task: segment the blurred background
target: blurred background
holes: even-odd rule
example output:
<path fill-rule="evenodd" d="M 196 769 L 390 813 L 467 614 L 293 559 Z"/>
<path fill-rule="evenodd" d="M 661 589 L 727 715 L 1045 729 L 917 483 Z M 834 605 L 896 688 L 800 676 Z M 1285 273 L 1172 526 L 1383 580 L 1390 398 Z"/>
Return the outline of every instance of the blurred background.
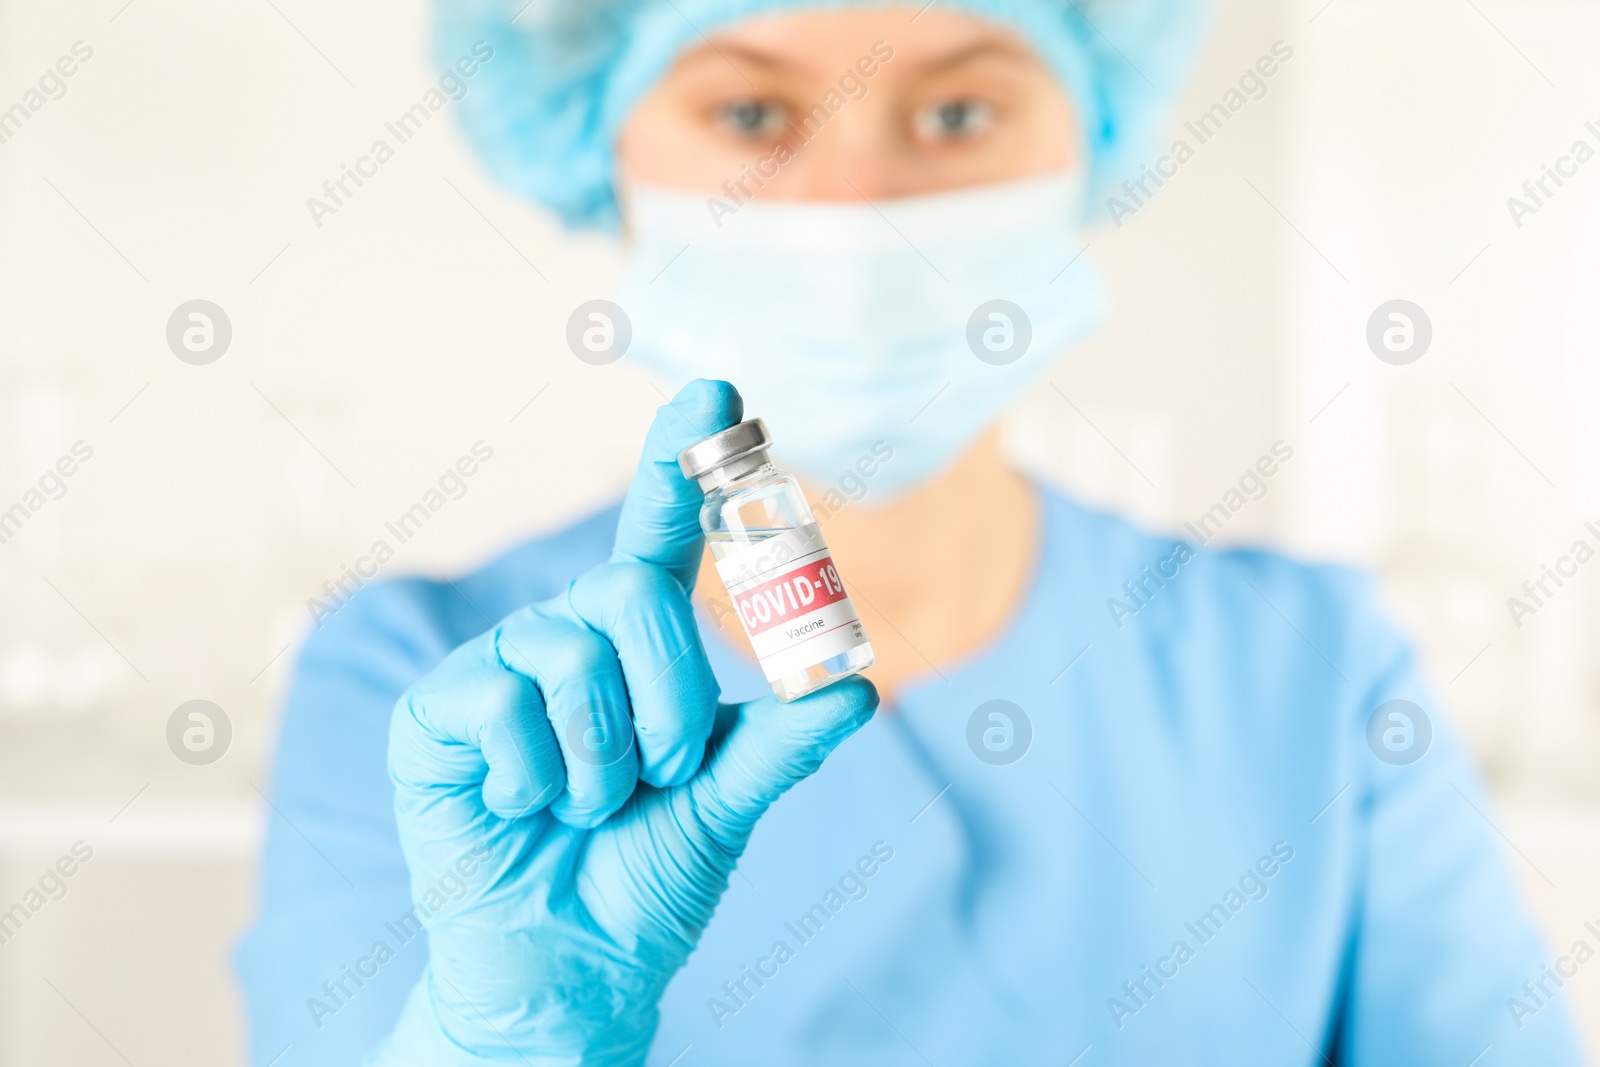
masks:
<path fill-rule="evenodd" d="M 0 1064 L 237 1064 L 243 1037 L 229 955 L 253 908 L 255 853 L 271 811 L 262 796 L 279 703 L 315 597 L 480 439 L 495 457 L 382 571 L 456 573 L 620 496 L 659 394 L 625 365 L 589 366 L 565 348 L 564 325 L 578 303 L 611 293 L 620 259 L 604 240 L 575 237 L 485 180 L 446 109 L 320 226 L 305 206 L 435 80 L 425 3 L 158 0 L 0 1 L 0 110 L 22 102 L 29 114 L 0 127 L 0 507 L 27 504 L 27 522 L 0 529 L 0 901 L 6 908 L 79 839 L 94 856 L 0 953 Z M 1520 619 L 1506 605 L 1581 539 L 1600 549 L 1600 374 L 1594 317 L 1600 304 L 1600 159 L 1580 164 L 1529 213 L 1506 204 L 1583 142 L 1600 152 L 1600 7 L 1547 0 L 1225 0 L 1177 121 L 1196 120 L 1281 40 L 1294 55 L 1125 225 L 1096 231 L 1089 251 L 1108 274 L 1115 303 L 1109 328 L 1062 363 L 1011 422 L 1015 459 L 1043 479 L 1162 528 L 1197 519 L 1280 439 L 1295 455 L 1222 535 L 1374 568 L 1496 794 L 1495 825 L 1551 944 L 1567 947 L 1600 915 L 1600 562 L 1588 562 Z M 190 699 L 222 707 L 233 732 L 224 758 L 205 766 L 182 763 L 167 746 L 168 717 Z M 175 308 L 197 298 L 222 308 L 233 332 L 223 357 L 205 366 L 176 360 L 166 335 Z M 1427 351 L 1406 366 L 1380 361 L 1366 339 L 1374 310 L 1395 299 L 1414 302 L 1432 327 Z M 1600 976 L 1584 969 L 1565 989 L 1592 1051 L 1600 1048 Z M 65 55 L 76 69 L 34 109 L 28 95 Z"/>

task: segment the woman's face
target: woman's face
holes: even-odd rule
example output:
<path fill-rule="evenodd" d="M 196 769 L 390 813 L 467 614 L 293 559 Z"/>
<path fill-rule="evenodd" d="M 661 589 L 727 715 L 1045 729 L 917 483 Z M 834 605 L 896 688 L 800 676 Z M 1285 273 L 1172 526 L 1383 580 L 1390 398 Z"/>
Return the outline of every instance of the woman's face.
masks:
<path fill-rule="evenodd" d="M 631 180 L 720 197 L 858 201 L 914 195 L 1039 175 L 1078 163 L 1079 139 L 1074 112 L 1059 82 L 1020 37 L 975 17 L 905 5 L 775 14 L 738 23 L 683 53 L 659 85 L 637 106 L 618 140 L 623 185 Z"/>

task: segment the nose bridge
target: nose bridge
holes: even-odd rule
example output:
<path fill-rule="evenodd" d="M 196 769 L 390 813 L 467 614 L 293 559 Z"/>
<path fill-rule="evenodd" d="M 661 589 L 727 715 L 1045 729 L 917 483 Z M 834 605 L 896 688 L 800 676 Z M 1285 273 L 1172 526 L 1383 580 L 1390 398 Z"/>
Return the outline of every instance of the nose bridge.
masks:
<path fill-rule="evenodd" d="M 795 119 L 797 138 L 794 180 L 786 194 L 800 198 L 823 200 L 857 200 L 863 196 L 873 199 L 890 194 L 894 186 L 895 144 L 889 116 L 868 97 L 858 100 L 848 100 L 834 113 L 822 104 Z"/>

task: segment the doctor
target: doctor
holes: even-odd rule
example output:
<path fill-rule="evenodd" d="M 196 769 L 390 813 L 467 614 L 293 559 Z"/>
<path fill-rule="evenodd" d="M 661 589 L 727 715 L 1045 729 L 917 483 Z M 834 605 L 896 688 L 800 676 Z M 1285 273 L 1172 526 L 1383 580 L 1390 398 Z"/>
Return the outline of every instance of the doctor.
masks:
<path fill-rule="evenodd" d="M 454 581 L 401 580 L 367 587 L 304 646 L 283 720 L 258 920 L 239 952 L 257 1064 L 670 1064 L 1579 1063 L 1559 989 L 1517 894 L 1475 773 L 1367 580 L 1346 570 L 1147 532 L 1025 480 L 1002 461 L 996 420 L 1100 321 L 1104 297 L 1079 232 L 1093 205 L 1162 150 L 1162 123 L 1201 29 L 1189 0 L 960 0 L 932 5 L 772 0 L 533 0 L 443 2 L 440 56 L 493 47 L 461 114 L 495 174 L 576 226 L 616 231 L 630 246 L 630 273 L 607 315 L 632 331 L 626 357 L 670 386 L 625 501 Z M 703 555 L 697 488 L 678 473 L 676 452 L 749 414 L 769 422 L 777 461 L 803 477 L 879 656 L 872 671 L 787 705 L 773 700 Z M 1246 492 L 1293 453 L 1265 446 Z"/>

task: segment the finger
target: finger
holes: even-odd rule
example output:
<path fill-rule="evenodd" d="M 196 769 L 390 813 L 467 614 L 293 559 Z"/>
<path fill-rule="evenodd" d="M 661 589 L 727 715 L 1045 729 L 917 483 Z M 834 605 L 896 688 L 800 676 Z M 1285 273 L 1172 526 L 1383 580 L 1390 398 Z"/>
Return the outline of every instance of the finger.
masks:
<path fill-rule="evenodd" d="M 505 819 L 517 819 L 543 809 L 562 793 L 566 783 L 565 769 L 542 696 L 531 680 L 512 675 L 519 679 L 525 705 L 519 703 L 518 714 L 490 719 L 480 733 L 480 744 L 489 769 L 482 786 L 483 801 L 488 810 Z"/>
<path fill-rule="evenodd" d="M 550 814 L 570 826 L 592 828 L 621 807 L 632 793 L 638 779 L 638 762 L 625 684 L 615 650 L 605 638 L 570 618 L 518 613 L 499 625 L 497 649 L 503 662 L 536 680 L 565 769 L 565 791 L 550 804 Z"/>
<path fill-rule="evenodd" d="M 677 463 L 678 452 L 741 421 L 744 406 L 738 392 L 728 382 L 697 379 L 686 384 L 670 403 L 659 408 L 648 434 L 634 478 L 621 509 L 612 560 L 649 562 L 665 568 L 685 590 L 692 589 L 702 553 L 702 536 L 697 515 L 704 498 L 699 486 L 684 477 Z"/>
<path fill-rule="evenodd" d="M 725 850 L 738 855 L 756 821 L 781 794 L 817 770 L 825 758 L 845 739 L 870 720 L 878 704 L 878 694 L 871 682 L 856 675 L 786 705 L 769 696 L 740 706 L 733 724 L 717 744 L 703 772 L 688 787 L 701 821 Z"/>
<path fill-rule="evenodd" d="M 581 620 L 605 636 L 616 650 L 626 684 L 638 749 L 639 777 L 657 788 L 684 783 L 699 769 L 715 717 L 719 688 L 702 645 L 690 600 L 681 586 L 661 567 L 631 561 L 595 567 L 572 584 L 568 601 Z"/>
<path fill-rule="evenodd" d="M 538 689 L 531 678 L 507 669 L 495 652 L 493 631 L 460 647 L 401 697 L 392 715 L 388 761 L 397 792 L 397 815 L 422 831 L 416 839 L 452 841 L 461 830 L 481 822 L 483 808 L 508 819 L 538 811 L 559 796 L 566 785 L 563 762 Z"/>

